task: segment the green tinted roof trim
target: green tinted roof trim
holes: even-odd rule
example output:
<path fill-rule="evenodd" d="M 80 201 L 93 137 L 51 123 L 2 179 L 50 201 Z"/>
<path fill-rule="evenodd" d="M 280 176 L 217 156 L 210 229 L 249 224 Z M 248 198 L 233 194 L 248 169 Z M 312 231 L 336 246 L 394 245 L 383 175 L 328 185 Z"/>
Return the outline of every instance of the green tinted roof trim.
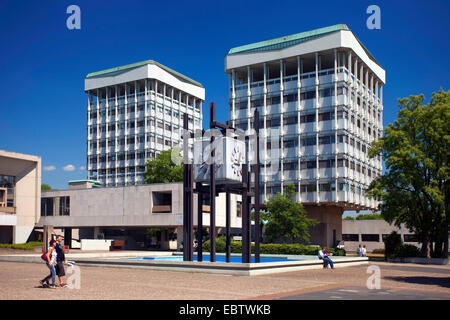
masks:
<path fill-rule="evenodd" d="M 161 68 L 170 73 L 176 77 L 180 78 L 187 82 L 203 88 L 202 84 L 182 74 L 163 65 L 153 60 L 147 60 L 127 65 L 112 68 L 96 72 L 90 73 L 86 76 L 87 79 L 92 78 L 103 76 L 111 76 L 119 74 L 125 71 L 133 69 L 144 65 L 151 64 L 156 65 Z"/>
<path fill-rule="evenodd" d="M 73 183 L 88 182 L 100 184 L 100 182 L 96 180 L 84 179 L 80 179 L 82 180 L 70 180 L 69 183 Z"/>
<path fill-rule="evenodd" d="M 282 37 L 270 40 L 263 41 L 251 44 L 241 46 L 230 49 L 229 55 L 233 54 L 264 51 L 277 50 L 297 44 L 326 34 L 342 30 L 351 30 L 344 24 L 339 24 L 331 26 L 304 32 Z"/>

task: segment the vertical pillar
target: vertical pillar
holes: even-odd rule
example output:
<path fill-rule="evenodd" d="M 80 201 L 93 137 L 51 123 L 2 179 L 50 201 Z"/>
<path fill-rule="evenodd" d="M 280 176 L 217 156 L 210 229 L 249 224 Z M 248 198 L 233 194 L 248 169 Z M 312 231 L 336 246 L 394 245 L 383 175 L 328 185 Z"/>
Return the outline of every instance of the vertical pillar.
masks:
<path fill-rule="evenodd" d="M 267 67 L 267 63 L 264 63 L 264 98 L 263 102 L 264 106 L 263 117 L 263 140 L 266 145 L 265 144 L 264 151 L 264 157 L 263 162 L 264 160 L 264 176 L 266 176 L 267 172 L 267 138 L 268 134 L 267 123 L 267 113 L 268 115 L 267 106 L 267 95 L 268 91 L 267 86 L 267 74 L 268 70 Z M 267 197 L 266 190 L 266 181 L 264 181 L 264 199 L 268 198 Z"/>
<path fill-rule="evenodd" d="M 243 192 L 242 193 L 242 263 L 251 263 L 251 245 L 250 230 L 251 226 L 250 221 L 249 202 L 248 191 L 250 185 L 248 167 L 247 163 L 242 165 Z"/>
<path fill-rule="evenodd" d="M 189 163 L 188 159 L 189 153 L 189 140 L 190 134 L 188 130 L 188 115 L 186 112 L 184 115 L 184 121 L 183 125 L 184 129 L 184 136 L 183 140 L 184 148 L 183 188 L 183 243 L 184 241 L 183 250 L 183 261 L 193 261 L 193 170 L 193 166 Z"/>
<path fill-rule="evenodd" d="M 250 123 L 251 125 L 251 70 L 249 65 L 247 68 L 247 127 L 249 131 L 251 127 Z"/>
<path fill-rule="evenodd" d="M 284 125 L 283 121 L 284 117 L 284 78 L 284 65 L 283 60 L 280 60 L 280 134 L 281 142 L 280 140 L 281 154 L 280 164 L 281 182 L 281 192 L 283 195 L 284 191 Z"/>
<path fill-rule="evenodd" d="M 335 172 L 334 176 L 335 188 L 334 192 L 335 194 L 335 202 L 339 201 L 338 200 L 337 185 L 337 175 L 338 147 L 338 133 L 337 135 L 338 129 L 338 117 L 337 113 L 338 107 L 338 79 L 337 58 L 337 51 L 338 50 L 334 49 L 334 60 L 335 58 L 334 66 L 335 70 L 334 77 L 335 86 L 334 87 L 334 99 L 335 103 L 334 110 L 334 119 L 335 147 L 335 151 L 334 149 L 335 157 Z"/>
<path fill-rule="evenodd" d="M 202 244 L 203 236 L 202 232 L 203 226 L 203 194 L 201 191 L 202 184 L 201 183 L 197 183 L 197 187 L 198 193 L 197 192 L 198 200 L 198 210 L 197 237 L 197 244 L 198 242 L 197 249 L 197 261 L 201 262 L 202 260 L 203 262 L 202 255 L 203 251 L 202 248 Z"/>
<path fill-rule="evenodd" d="M 349 77 L 352 73 L 352 56 L 351 51 L 349 51 L 348 56 L 348 65 Z"/>
<path fill-rule="evenodd" d="M 215 231 L 216 227 L 215 214 L 215 199 L 216 191 L 215 168 L 215 152 L 214 148 L 211 148 L 211 156 L 210 161 L 211 159 L 210 170 L 210 248 L 210 261 L 215 263 L 216 259 L 216 246 Z M 210 108 L 210 129 L 215 128 L 215 103 L 211 101 Z M 214 144 L 215 138 L 211 129 L 211 135 L 210 142 L 212 147 Z"/>
<path fill-rule="evenodd" d="M 232 95 L 232 112 L 231 116 L 232 126 L 235 127 L 236 112 L 235 107 L 235 97 L 236 99 L 235 90 L 235 77 L 236 77 L 235 73 L 235 69 L 232 69 L 231 81 Z"/>
<path fill-rule="evenodd" d="M 255 176 L 254 188 L 255 208 L 255 263 L 260 263 L 260 171 L 259 138 L 259 113 L 256 108 L 254 118 L 254 127 L 256 135 L 255 158 L 254 172 Z"/>
<path fill-rule="evenodd" d="M 316 142 L 316 202 L 319 202 L 319 70 L 320 58 L 317 52 L 315 54 L 315 87 L 316 91 L 315 98 L 315 103 L 316 117 L 315 122 Z"/>
<path fill-rule="evenodd" d="M 302 64 L 303 62 L 299 55 L 298 57 L 297 55 L 297 78 L 298 76 L 297 85 L 297 140 L 298 159 L 297 164 L 298 165 L 297 172 L 297 181 L 299 193 L 299 200 L 300 202 L 301 178 L 301 123 L 301 89 L 302 85 L 301 82 Z"/>
<path fill-rule="evenodd" d="M 230 229 L 231 216 L 230 201 L 230 193 L 227 189 L 226 192 L 226 262 L 229 263 L 231 258 L 231 248 Z"/>

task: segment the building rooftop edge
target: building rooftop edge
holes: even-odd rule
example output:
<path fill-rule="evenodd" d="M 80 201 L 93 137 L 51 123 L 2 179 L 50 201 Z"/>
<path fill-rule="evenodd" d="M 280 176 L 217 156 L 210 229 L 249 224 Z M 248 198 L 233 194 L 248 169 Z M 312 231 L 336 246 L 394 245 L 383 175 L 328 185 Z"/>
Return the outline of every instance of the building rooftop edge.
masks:
<path fill-rule="evenodd" d="M 231 55 L 255 51 L 267 51 L 281 49 L 275 46 L 285 44 L 286 43 L 286 47 L 297 44 L 303 41 L 306 41 L 312 37 L 316 37 L 327 34 L 339 31 L 350 31 L 371 59 L 377 64 L 381 67 L 380 63 L 379 63 L 363 43 L 356 36 L 346 24 L 338 24 L 330 26 L 324 27 L 290 35 L 268 40 L 258 42 L 236 47 L 230 49 L 227 55 Z M 287 44 L 287 43 L 291 42 L 291 44 Z"/>
<path fill-rule="evenodd" d="M 147 60 L 138 62 L 122 66 L 116 67 L 111 68 L 95 72 L 89 73 L 85 78 L 88 79 L 97 77 L 102 76 L 111 75 L 115 73 L 124 71 L 139 67 L 145 65 L 150 64 L 155 65 L 161 68 L 175 76 L 181 78 L 186 81 L 194 85 L 204 88 L 202 84 L 176 71 L 172 69 L 153 60 Z"/>
<path fill-rule="evenodd" d="M 277 38 L 258 42 L 236 47 L 230 49 L 227 55 L 246 52 L 252 50 L 284 43 L 289 41 L 300 40 L 313 36 L 317 36 L 341 30 L 350 30 L 347 25 L 343 24 L 337 24 L 331 26 L 325 27 L 303 32 Z"/>

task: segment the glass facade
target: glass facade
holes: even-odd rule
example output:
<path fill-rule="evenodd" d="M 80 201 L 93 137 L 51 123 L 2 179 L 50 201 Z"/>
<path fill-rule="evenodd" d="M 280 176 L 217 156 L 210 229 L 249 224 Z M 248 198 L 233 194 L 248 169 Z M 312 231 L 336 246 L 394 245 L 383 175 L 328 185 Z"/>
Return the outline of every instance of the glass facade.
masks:
<path fill-rule="evenodd" d="M 9 207 L 13 207 L 15 203 L 14 201 L 14 197 L 15 191 L 14 193 L 15 185 L 16 181 L 14 176 L 1 175 L 0 173 L 0 188 L 5 188 L 7 191 L 7 195 L 6 200 L 8 208 Z"/>

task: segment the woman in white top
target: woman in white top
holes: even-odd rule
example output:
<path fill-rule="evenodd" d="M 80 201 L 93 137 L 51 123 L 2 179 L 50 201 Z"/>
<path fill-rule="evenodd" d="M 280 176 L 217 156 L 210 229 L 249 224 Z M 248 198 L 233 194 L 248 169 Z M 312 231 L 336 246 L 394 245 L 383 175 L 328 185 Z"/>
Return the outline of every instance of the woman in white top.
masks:
<path fill-rule="evenodd" d="M 50 288 L 57 288 L 55 284 L 56 273 L 55 269 L 57 253 L 55 249 L 56 245 L 56 241 L 55 240 L 51 240 L 50 242 L 50 246 L 47 253 L 47 259 L 46 264 L 50 271 L 50 273 L 47 277 L 40 281 L 40 283 L 43 287 L 45 282 Z M 52 285 L 50 287 L 49 282 L 48 282 L 51 277 L 52 281 Z"/>

